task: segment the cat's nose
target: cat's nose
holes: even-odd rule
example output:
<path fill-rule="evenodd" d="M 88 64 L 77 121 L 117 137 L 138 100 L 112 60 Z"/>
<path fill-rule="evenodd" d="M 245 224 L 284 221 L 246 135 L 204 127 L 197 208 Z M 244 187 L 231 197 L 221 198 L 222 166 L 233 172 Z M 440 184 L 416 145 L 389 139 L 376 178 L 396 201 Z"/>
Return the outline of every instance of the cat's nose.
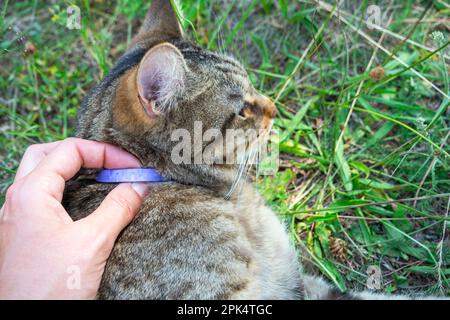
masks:
<path fill-rule="evenodd" d="M 276 117 L 278 112 L 277 113 L 277 109 L 275 105 L 271 99 L 263 95 L 259 94 L 256 98 L 257 105 L 262 109 L 264 116 L 269 118 L 272 119 Z"/>

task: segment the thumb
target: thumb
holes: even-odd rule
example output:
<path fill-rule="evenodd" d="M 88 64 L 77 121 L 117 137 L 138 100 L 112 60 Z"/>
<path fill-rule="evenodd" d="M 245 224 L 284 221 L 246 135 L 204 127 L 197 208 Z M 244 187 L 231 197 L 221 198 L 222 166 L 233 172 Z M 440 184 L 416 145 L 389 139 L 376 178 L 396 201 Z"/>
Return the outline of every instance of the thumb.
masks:
<path fill-rule="evenodd" d="M 82 220 L 85 223 L 89 224 L 96 229 L 105 235 L 108 240 L 115 240 L 119 234 L 133 219 L 138 212 L 140 206 L 148 190 L 148 185 L 141 183 L 125 183 L 119 185 L 110 192 L 94 212 Z"/>

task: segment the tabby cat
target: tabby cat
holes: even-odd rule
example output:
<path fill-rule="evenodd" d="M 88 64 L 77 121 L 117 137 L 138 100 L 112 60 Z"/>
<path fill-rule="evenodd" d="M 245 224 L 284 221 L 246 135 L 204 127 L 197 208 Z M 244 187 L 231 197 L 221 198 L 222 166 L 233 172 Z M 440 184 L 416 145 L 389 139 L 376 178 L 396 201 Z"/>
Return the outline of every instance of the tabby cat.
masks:
<path fill-rule="evenodd" d="M 154 167 L 169 181 L 150 183 L 150 193 L 145 199 L 135 220 L 121 233 L 108 260 L 98 294 L 99 299 L 324 299 L 359 297 L 355 295 L 342 295 L 319 279 L 305 275 L 301 271 L 296 252 L 283 225 L 248 182 L 244 182 L 238 192 L 227 194 L 235 182 L 240 166 L 219 164 L 174 164 L 170 154 L 177 143 L 170 135 L 180 127 L 193 134 L 195 121 L 201 121 L 204 130 L 214 128 L 222 132 L 228 129 L 259 129 L 268 130 L 276 111 L 275 105 L 253 88 L 243 67 L 233 58 L 205 50 L 185 39 L 169 0 L 154 0 L 142 26 L 126 53 L 121 57 L 106 78 L 90 92 L 79 111 L 76 135 L 81 138 L 107 142 L 118 145 L 136 156 L 145 167 Z M 95 183 L 91 171 L 85 171 L 67 184 L 63 204 L 76 221 L 94 210 L 115 185 Z"/>

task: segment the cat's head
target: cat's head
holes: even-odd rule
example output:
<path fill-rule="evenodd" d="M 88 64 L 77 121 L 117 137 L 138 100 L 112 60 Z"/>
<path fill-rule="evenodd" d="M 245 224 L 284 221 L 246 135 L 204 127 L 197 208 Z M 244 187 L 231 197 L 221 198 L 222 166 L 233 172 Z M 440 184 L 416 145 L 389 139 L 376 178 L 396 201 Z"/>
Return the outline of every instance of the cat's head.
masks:
<path fill-rule="evenodd" d="M 121 57 L 109 74 L 87 97 L 79 113 L 77 135 L 86 138 L 115 143 L 137 156 L 145 166 L 154 166 L 169 178 L 183 183 L 213 186 L 232 183 L 239 168 L 240 154 L 234 162 L 224 157 L 236 153 L 237 147 L 241 150 L 242 142 L 230 143 L 231 138 L 242 138 L 242 133 L 255 132 L 256 136 L 246 136 L 245 146 L 247 154 L 261 136 L 261 132 L 269 129 L 276 114 L 275 105 L 266 97 L 257 92 L 250 83 L 247 73 L 240 63 L 231 57 L 203 49 L 185 39 L 174 10 L 168 0 L 154 0 L 142 26 L 126 53 Z"/>

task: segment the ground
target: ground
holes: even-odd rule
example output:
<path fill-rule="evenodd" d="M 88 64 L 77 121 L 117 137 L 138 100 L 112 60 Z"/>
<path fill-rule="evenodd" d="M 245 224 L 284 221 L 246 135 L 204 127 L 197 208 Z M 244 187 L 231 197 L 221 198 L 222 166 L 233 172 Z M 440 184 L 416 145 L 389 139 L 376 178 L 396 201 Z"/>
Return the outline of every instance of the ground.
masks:
<path fill-rule="evenodd" d="M 256 88 L 275 100 L 279 113 L 274 126 L 279 132 L 280 166 L 276 175 L 258 177 L 257 186 L 270 204 L 289 225 L 292 237 L 299 247 L 310 272 L 321 274 L 343 291 L 371 287 L 389 293 L 416 292 L 450 295 L 450 255 L 447 223 L 450 200 L 449 150 L 449 48 L 450 4 L 444 0 L 422 1 L 344 1 L 336 8 L 333 1 L 269 0 L 223 1 L 181 0 L 185 33 L 205 47 L 234 55 L 243 62 Z M 29 144 L 57 140 L 71 135 L 77 109 L 86 93 L 108 70 L 130 41 L 149 5 L 147 0 L 86 1 L 3 1 L 0 5 L 0 194 L 10 185 L 22 154 Z M 80 9 L 81 29 L 68 29 L 68 8 L 73 3 Z M 372 282 L 380 270 L 382 277 L 381 283 Z"/>

